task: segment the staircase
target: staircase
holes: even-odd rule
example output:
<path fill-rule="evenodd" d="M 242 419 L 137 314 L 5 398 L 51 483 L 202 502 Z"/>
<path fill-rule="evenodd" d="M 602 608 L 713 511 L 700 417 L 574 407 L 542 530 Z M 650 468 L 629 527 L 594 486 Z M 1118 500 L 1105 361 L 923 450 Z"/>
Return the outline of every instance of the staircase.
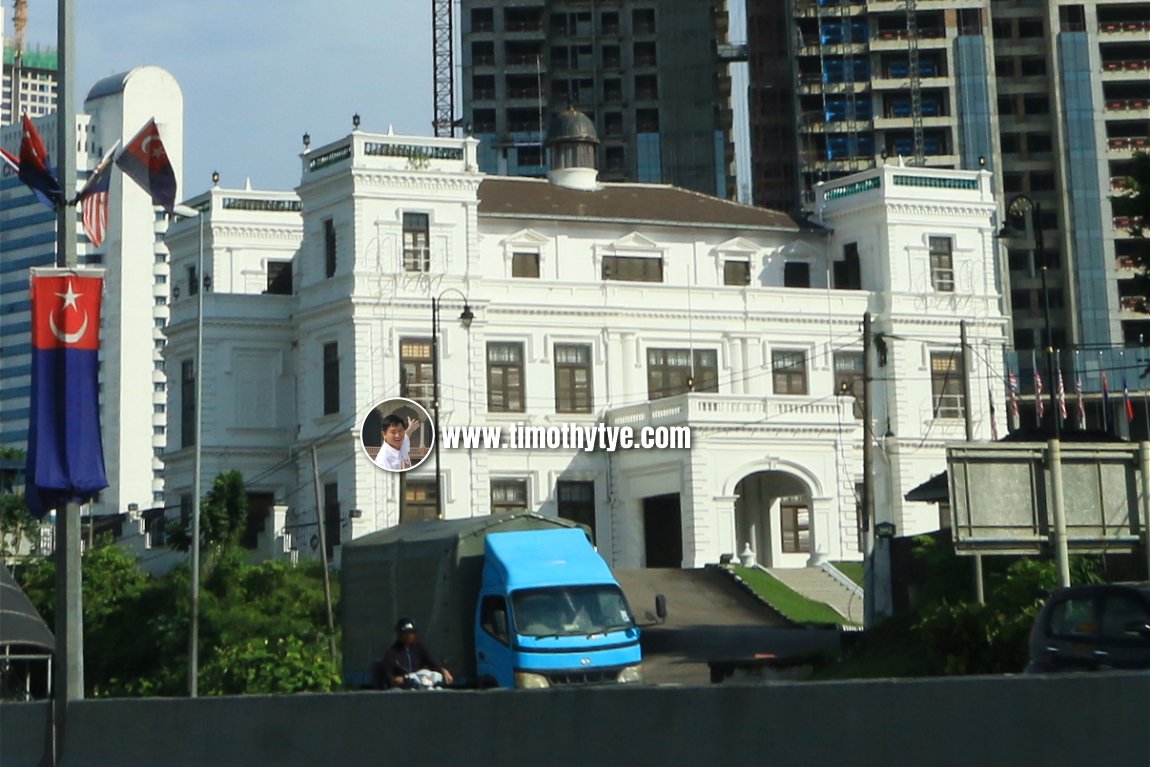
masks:
<path fill-rule="evenodd" d="M 797 569 L 775 568 L 765 568 L 768 573 L 796 592 L 814 601 L 825 603 L 839 613 L 847 620 L 853 623 L 862 624 L 864 620 L 864 602 L 862 589 L 836 570 L 830 565 L 824 565 Z"/>

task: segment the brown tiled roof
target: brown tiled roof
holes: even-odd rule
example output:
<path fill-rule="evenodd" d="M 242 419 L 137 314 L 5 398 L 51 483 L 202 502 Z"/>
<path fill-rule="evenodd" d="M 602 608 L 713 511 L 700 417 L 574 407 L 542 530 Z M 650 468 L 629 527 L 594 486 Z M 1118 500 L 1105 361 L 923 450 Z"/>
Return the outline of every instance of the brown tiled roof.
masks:
<path fill-rule="evenodd" d="M 535 218 L 554 220 L 590 220 L 648 222 L 669 225 L 798 231 L 801 227 L 793 218 L 782 212 L 744 205 L 668 185 L 629 183 L 605 183 L 597 191 L 581 191 L 561 187 L 542 179 L 499 177 L 486 177 L 479 186 L 479 216 Z"/>

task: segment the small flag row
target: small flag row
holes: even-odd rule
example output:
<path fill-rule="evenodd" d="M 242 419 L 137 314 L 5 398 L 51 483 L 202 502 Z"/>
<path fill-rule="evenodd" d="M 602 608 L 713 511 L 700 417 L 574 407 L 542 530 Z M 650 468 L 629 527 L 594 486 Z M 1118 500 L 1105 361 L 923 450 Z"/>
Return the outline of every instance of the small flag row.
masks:
<path fill-rule="evenodd" d="M 1008 371 L 1007 380 L 1007 395 L 1009 411 L 1009 428 L 1012 430 L 1021 427 L 1020 404 L 1022 398 L 1018 374 L 1014 371 Z M 1040 370 L 1035 363 L 1033 367 L 1034 385 L 1034 405 L 1037 424 L 1041 424 L 1045 417 L 1046 400 L 1044 379 Z M 1113 418 L 1108 377 L 1106 371 L 1101 371 L 1101 384 L 1103 404 L 1103 430 L 1108 431 L 1116 425 Z M 1078 429 L 1083 430 L 1087 429 L 1087 415 L 1081 377 L 1076 375 L 1074 383 L 1076 403 L 1075 415 Z M 1056 399 L 1059 422 L 1066 423 L 1069 419 L 1066 397 L 1066 390 L 1061 368 L 1056 372 Z M 1126 379 L 1123 375 L 1123 410 L 1128 422 L 1134 422 L 1135 412 Z M 993 420 L 993 398 L 990 412 Z"/>

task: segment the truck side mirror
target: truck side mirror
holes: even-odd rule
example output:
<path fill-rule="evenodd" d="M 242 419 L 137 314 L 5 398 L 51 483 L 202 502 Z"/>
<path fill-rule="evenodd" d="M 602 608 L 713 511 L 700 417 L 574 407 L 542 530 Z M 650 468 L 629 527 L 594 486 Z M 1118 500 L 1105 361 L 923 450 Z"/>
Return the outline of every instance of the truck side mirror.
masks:
<path fill-rule="evenodd" d="M 665 621 L 667 614 L 666 599 L 664 594 L 658 594 L 655 599 L 655 605 L 656 615 L 660 622 Z"/>

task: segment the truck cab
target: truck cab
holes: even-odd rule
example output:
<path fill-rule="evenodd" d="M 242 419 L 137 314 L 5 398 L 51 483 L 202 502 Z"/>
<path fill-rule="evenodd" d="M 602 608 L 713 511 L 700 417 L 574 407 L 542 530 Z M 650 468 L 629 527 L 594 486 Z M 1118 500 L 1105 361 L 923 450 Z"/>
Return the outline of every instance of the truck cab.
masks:
<path fill-rule="evenodd" d="M 551 529 L 489 534 L 486 539 L 480 595 L 476 605 L 474 630 L 477 674 L 482 681 L 502 687 L 529 688 L 594 684 L 642 682 L 639 632 L 625 597 L 607 565 L 591 545 L 582 529 Z"/>

